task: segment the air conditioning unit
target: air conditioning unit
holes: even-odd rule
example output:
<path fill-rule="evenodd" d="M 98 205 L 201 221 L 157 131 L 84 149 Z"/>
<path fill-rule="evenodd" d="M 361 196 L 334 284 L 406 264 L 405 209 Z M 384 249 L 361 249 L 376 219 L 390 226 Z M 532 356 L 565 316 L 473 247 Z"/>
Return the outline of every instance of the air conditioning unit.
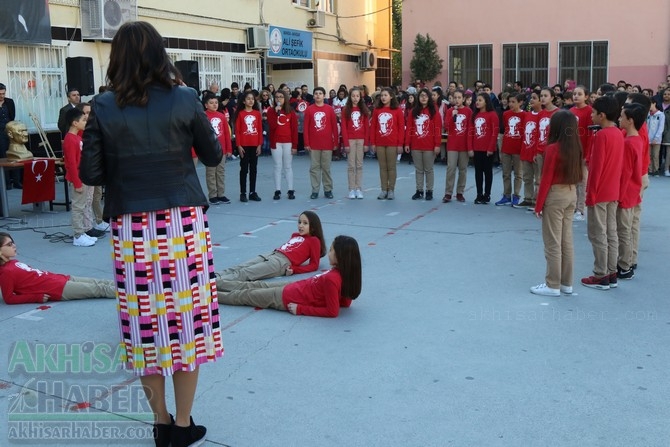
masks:
<path fill-rule="evenodd" d="M 309 19 L 307 23 L 307 27 L 312 28 L 321 28 L 325 27 L 325 12 L 323 11 L 312 11 L 313 17 Z"/>
<path fill-rule="evenodd" d="M 377 66 L 377 59 L 376 54 L 372 51 L 365 51 L 360 54 L 359 59 L 359 66 L 360 70 L 365 71 L 369 71 L 376 70 Z"/>
<path fill-rule="evenodd" d="M 263 27 L 251 27 L 246 29 L 247 39 L 247 50 L 264 50 L 269 48 L 269 37 L 268 30 Z"/>
<path fill-rule="evenodd" d="M 82 30 L 82 39 L 107 40 L 111 40 L 120 26 L 129 21 L 137 20 L 137 0 L 80 0 L 80 6 Z"/>

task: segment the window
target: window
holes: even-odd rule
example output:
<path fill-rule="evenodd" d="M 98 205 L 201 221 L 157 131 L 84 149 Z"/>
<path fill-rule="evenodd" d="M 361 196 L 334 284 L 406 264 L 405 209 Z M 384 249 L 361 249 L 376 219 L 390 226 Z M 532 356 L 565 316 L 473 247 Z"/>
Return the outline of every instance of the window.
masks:
<path fill-rule="evenodd" d="M 548 63 L 549 45 L 540 43 L 538 44 L 503 44 L 503 84 L 520 80 L 524 86 L 528 86 L 533 83 L 537 83 L 544 86 L 548 84 Z"/>
<path fill-rule="evenodd" d="M 607 80 L 608 52 L 608 42 L 602 41 L 597 42 L 581 42 L 559 43 L 559 80 L 562 84 L 567 79 L 571 79 L 585 86 L 590 90 L 596 89 Z"/>
<path fill-rule="evenodd" d="M 172 49 L 167 49 L 168 55 L 173 63 L 180 60 L 194 60 L 198 62 L 199 78 L 199 84 L 201 88 L 208 88 L 212 82 L 217 82 L 221 88 L 229 87 L 232 82 L 237 82 L 241 88 L 247 82 L 256 89 L 260 89 L 261 85 L 261 66 L 260 61 L 257 57 L 247 56 L 240 56 L 236 53 L 199 52 L 183 51 Z"/>
<path fill-rule="evenodd" d="M 36 129 L 30 113 L 39 119 L 41 126 L 45 129 L 56 129 L 60 109 L 66 102 L 65 83 L 65 48 L 56 46 L 45 47 L 41 46 L 7 46 L 7 57 L 8 90 L 16 105 L 16 119 L 23 122 L 31 132 Z"/>
<path fill-rule="evenodd" d="M 197 53 L 192 54 L 193 60 L 198 61 L 199 79 L 199 84 L 201 88 L 208 89 L 210 85 L 215 81 L 220 87 L 222 83 L 222 67 L 223 61 L 221 55 L 207 53 L 205 54 Z"/>
<path fill-rule="evenodd" d="M 326 12 L 335 14 L 335 0 L 292 0 L 294 5 Z"/>
<path fill-rule="evenodd" d="M 231 56 L 231 65 L 230 70 L 232 77 L 232 82 L 237 82 L 241 90 L 247 82 L 254 88 L 260 90 L 262 86 L 260 84 L 261 77 L 259 60 L 255 58 L 251 58 L 236 56 Z"/>
<path fill-rule="evenodd" d="M 451 46 L 449 49 L 449 82 L 453 81 L 458 83 L 462 83 L 466 88 L 474 85 L 475 81 L 481 80 L 485 83 L 492 84 L 492 45 L 470 45 L 468 46 Z"/>

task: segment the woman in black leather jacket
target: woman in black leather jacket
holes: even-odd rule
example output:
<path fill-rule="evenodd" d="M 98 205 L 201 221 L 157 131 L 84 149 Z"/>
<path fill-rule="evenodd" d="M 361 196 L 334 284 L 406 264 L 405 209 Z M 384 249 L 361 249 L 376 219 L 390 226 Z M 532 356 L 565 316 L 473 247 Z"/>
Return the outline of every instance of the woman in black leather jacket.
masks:
<path fill-rule="evenodd" d="M 157 446 L 174 446 L 198 445 L 205 439 L 206 427 L 195 425 L 190 415 L 197 383 L 198 365 L 214 360 L 223 354 L 220 330 L 211 242 L 206 215 L 207 200 L 201 188 L 191 156 L 191 146 L 205 166 L 217 166 L 222 159 L 222 150 L 194 90 L 183 86 L 180 74 L 167 57 L 162 38 L 151 24 L 143 22 L 129 22 L 122 26 L 113 38 L 107 75 L 109 91 L 95 97 L 85 132 L 80 171 L 81 178 L 87 185 L 105 185 L 106 192 L 103 216 L 111 224 L 115 278 L 118 292 L 120 327 L 127 368 L 139 375 L 156 418 L 154 432 Z M 165 400 L 165 376 L 172 376 L 175 390 L 176 420 L 168 413 Z"/>

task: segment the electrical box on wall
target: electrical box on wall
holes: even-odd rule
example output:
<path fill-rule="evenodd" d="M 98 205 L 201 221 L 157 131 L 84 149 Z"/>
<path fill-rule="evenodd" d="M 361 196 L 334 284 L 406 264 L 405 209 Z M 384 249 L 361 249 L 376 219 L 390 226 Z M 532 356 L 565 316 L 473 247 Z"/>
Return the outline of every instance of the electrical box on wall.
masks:
<path fill-rule="evenodd" d="M 269 48 L 269 37 L 268 30 L 263 27 L 251 27 L 246 29 L 247 39 L 247 50 L 264 50 Z"/>
<path fill-rule="evenodd" d="M 122 25 L 127 22 L 137 20 L 137 0 L 80 0 L 80 6 L 82 37 L 83 39 L 106 40 L 111 40 Z"/>
<path fill-rule="evenodd" d="M 323 11 L 314 11 L 313 13 L 313 17 L 309 19 L 307 23 L 307 27 L 312 28 L 321 28 L 325 27 L 325 12 Z"/>
<path fill-rule="evenodd" d="M 376 54 L 372 51 L 363 51 L 359 57 L 359 69 L 365 71 L 369 71 L 376 70 L 377 65 L 377 61 Z"/>

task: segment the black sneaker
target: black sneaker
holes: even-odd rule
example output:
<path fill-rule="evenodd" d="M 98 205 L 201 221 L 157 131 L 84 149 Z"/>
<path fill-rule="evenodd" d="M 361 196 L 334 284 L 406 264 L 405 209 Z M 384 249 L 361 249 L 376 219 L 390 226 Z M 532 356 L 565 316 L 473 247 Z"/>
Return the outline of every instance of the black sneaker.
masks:
<path fill-rule="evenodd" d="M 207 430 L 204 426 L 197 425 L 196 426 L 191 416 L 190 427 L 182 427 L 175 425 L 172 426 L 171 435 L 171 441 L 170 445 L 173 447 L 181 447 L 196 446 L 200 445 L 204 442 Z"/>
<path fill-rule="evenodd" d="M 418 200 L 422 198 L 423 196 L 423 191 L 419 190 L 417 190 L 415 194 L 410 198 L 413 200 Z"/>
<path fill-rule="evenodd" d="M 486 204 L 486 203 L 485 199 L 483 195 L 477 195 L 475 201 L 474 199 L 474 204 Z"/>
<path fill-rule="evenodd" d="M 288 198 L 289 200 L 293 200 L 295 199 L 295 195 L 294 190 L 289 190 L 288 193 Z"/>
<path fill-rule="evenodd" d="M 220 203 L 225 204 L 229 204 L 232 202 L 225 196 L 220 196 L 222 197 L 218 197 L 219 204 Z"/>
<path fill-rule="evenodd" d="M 484 200 L 485 204 L 486 204 L 490 203 L 491 199 L 490 195 L 489 194 L 485 194 L 487 195 L 484 195 Z"/>
<path fill-rule="evenodd" d="M 332 191 L 325 191 L 324 194 L 325 198 L 329 199 L 333 199 L 333 196 Z"/>
<path fill-rule="evenodd" d="M 105 236 L 106 234 L 106 232 L 104 231 L 98 230 L 94 228 L 91 229 L 85 232 L 85 234 L 91 237 L 94 237 L 99 239 Z"/>
<path fill-rule="evenodd" d="M 280 200 L 281 198 L 281 191 L 277 190 L 274 193 L 273 200 Z"/>
<path fill-rule="evenodd" d="M 319 195 L 318 192 L 314 192 L 310 195 L 310 199 L 317 199 Z"/>
<path fill-rule="evenodd" d="M 247 193 L 241 193 L 240 196 L 240 201 L 243 202 L 248 202 L 248 200 L 246 194 Z"/>
<path fill-rule="evenodd" d="M 425 194 L 425 199 L 426 201 L 430 201 L 433 200 L 433 191 L 429 190 L 427 190 Z"/>
<path fill-rule="evenodd" d="M 617 268 L 617 278 L 620 279 L 626 280 L 630 280 L 634 278 L 635 274 L 634 270 L 631 268 L 628 270 L 623 270 L 618 267 Z"/>
<path fill-rule="evenodd" d="M 259 202 L 261 201 L 261 199 L 256 192 L 251 192 L 249 195 L 249 200 Z"/>
<path fill-rule="evenodd" d="M 215 205 L 220 203 L 220 201 L 218 197 L 213 197 L 209 199 L 209 201 L 210 203 Z"/>
<path fill-rule="evenodd" d="M 530 200 L 524 199 L 522 202 L 515 206 L 514 205 L 512 206 L 522 208 L 525 207 L 532 206 L 533 204 L 532 200 Z"/>

